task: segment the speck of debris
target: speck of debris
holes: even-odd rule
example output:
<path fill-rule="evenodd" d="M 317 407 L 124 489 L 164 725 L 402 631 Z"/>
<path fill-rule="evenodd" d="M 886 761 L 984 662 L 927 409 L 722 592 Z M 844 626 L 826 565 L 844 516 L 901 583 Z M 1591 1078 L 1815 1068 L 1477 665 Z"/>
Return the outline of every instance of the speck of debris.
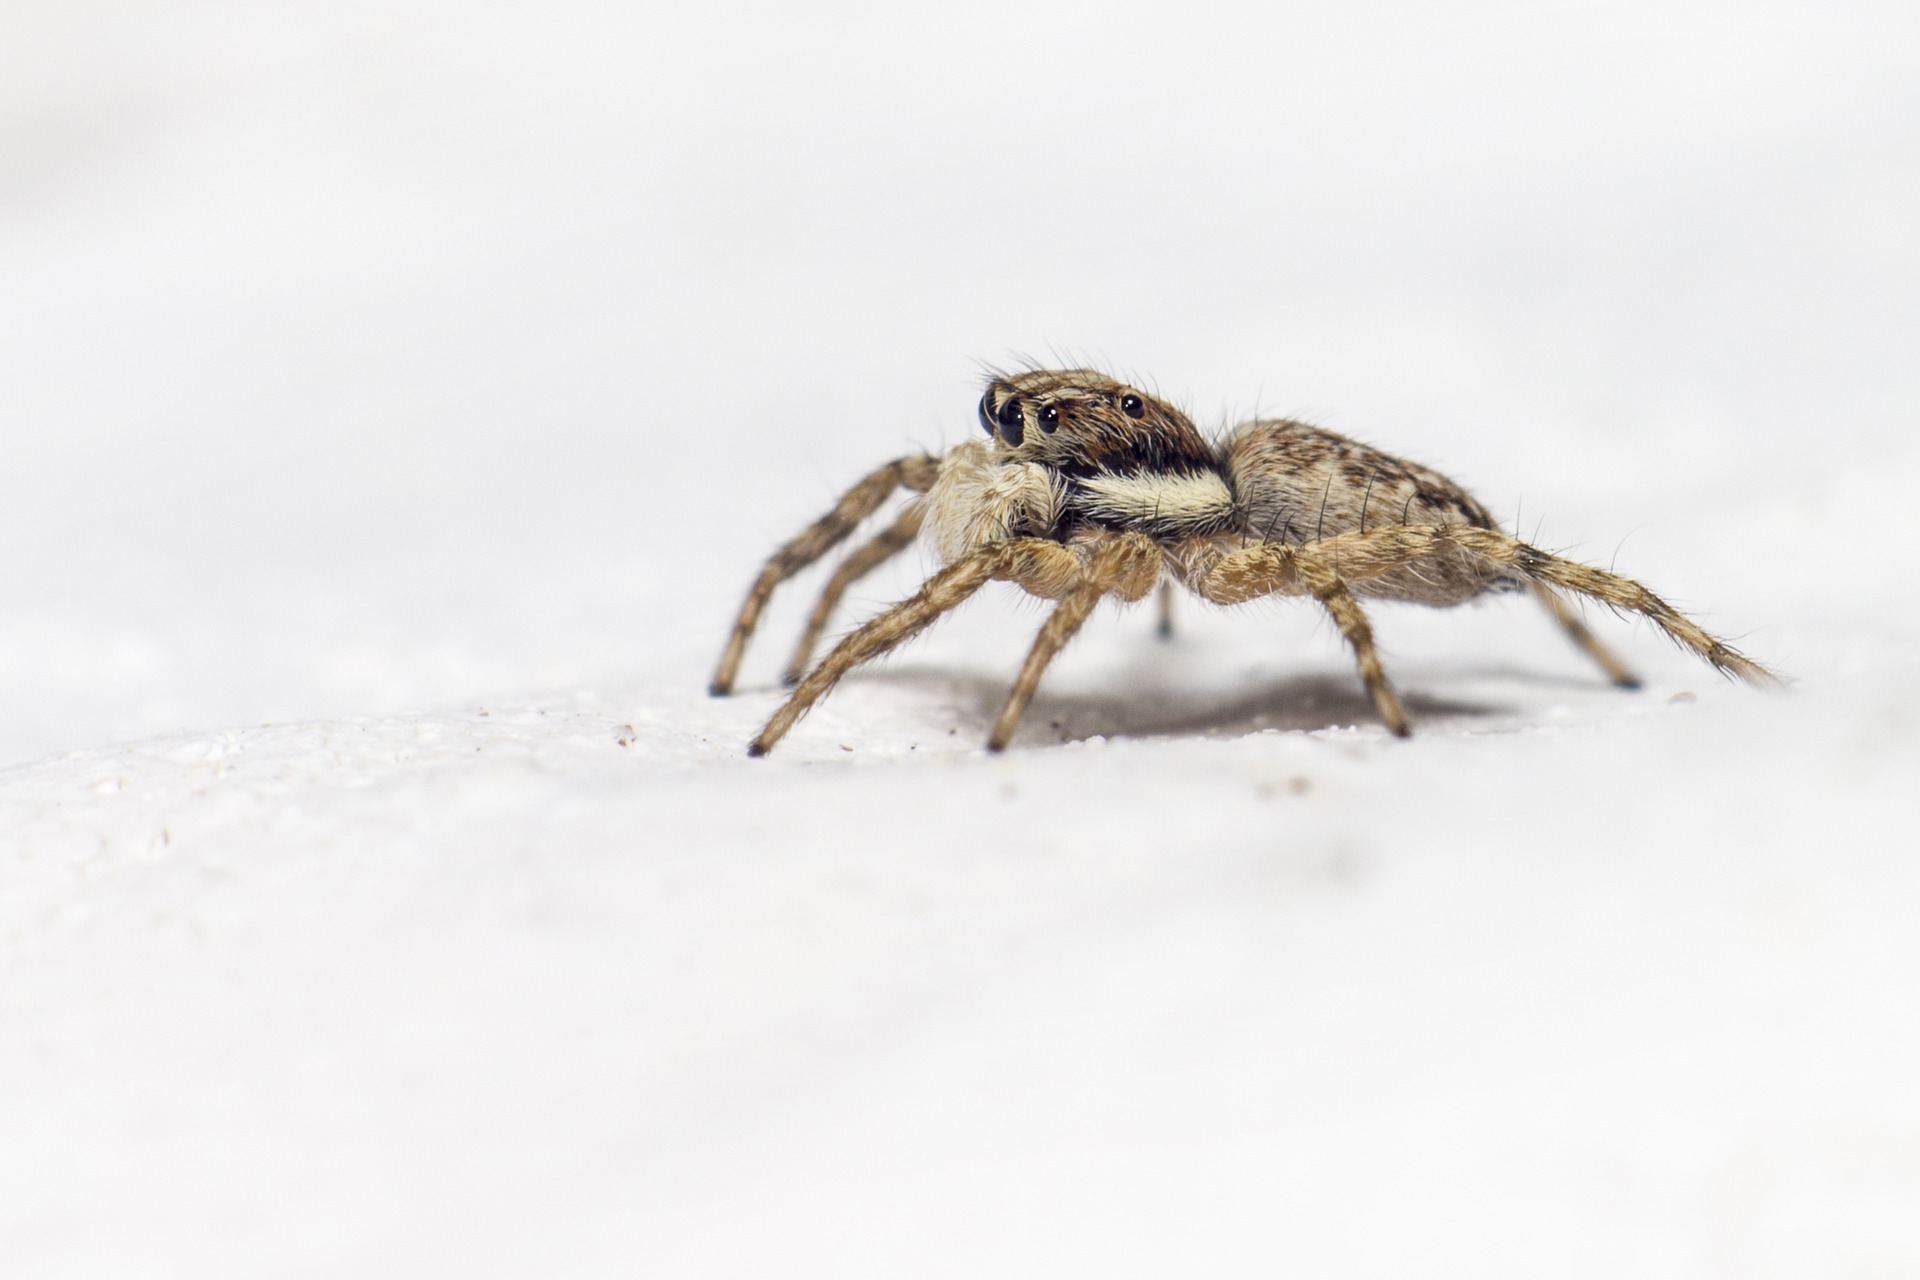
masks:
<path fill-rule="evenodd" d="M 1308 794 L 1312 787 L 1311 780 L 1302 774 L 1285 779 L 1284 783 L 1273 781 L 1262 781 L 1256 784 L 1254 789 L 1256 797 L 1262 800 L 1273 800 L 1284 792 L 1295 797 Z"/>
<path fill-rule="evenodd" d="M 1668 700 L 1668 705 L 1683 705 L 1692 703 L 1696 701 L 1696 695 L 1688 691 L 1683 691 L 1673 694 Z"/>
<path fill-rule="evenodd" d="M 843 743 L 839 745 L 841 750 L 848 752 L 852 752 L 854 749 L 851 745 Z"/>

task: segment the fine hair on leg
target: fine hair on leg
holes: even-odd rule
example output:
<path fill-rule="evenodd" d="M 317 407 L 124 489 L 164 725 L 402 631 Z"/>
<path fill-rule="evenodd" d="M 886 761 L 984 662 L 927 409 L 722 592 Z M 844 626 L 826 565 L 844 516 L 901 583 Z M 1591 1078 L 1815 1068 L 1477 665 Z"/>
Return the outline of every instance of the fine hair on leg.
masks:
<path fill-rule="evenodd" d="M 783 683 L 789 687 L 797 685 L 804 674 L 820 637 L 845 592 L 855 583 L 911 544 L 917 537 L 925 517 L 925 505 L 917 501 L 907 507 L 893 524 L 844 558 L 837 567 L 816 602 L 784 674 Z"/>
<path fill-rule="evenodd" d="M 1573 643 L 1600 667 L 1615 686 L 1626 689 L 1637 689 L 1642 685 L 1639 677 L 1593 634 L 1573 607 L 1554 589 L 1537 580 L 1530 584 L 1534 594 Z"/>
<path fill-rule="evenodd" d="M 894 460 L 861 480 L 840 498 L 835 507 L 780 548 L 764 565 L 745 598 L 708 690 L 714 697 L 731 693 L 747 643 L 769 598 L 780 583 L 812 564 L 844 539 L 903 485 L 921 492 L 930 487 L 938 471 L 938 460 L 925 455 Z"/>

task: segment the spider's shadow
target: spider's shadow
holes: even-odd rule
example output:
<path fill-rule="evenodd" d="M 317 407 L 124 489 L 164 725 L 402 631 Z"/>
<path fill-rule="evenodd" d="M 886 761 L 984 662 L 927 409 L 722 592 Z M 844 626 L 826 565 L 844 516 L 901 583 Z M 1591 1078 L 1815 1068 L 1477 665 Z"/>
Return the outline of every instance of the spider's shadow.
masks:
<path fill-rule="evenodd" d="M 1302 731 L 1381 723 L 1358 679 L 1327 674 L 1308 674 L 1276 680 L 1240 691 L 1207 691 L 1128 680 L 1125 692 L 1050 692 L 1043 686 L 1030 703 L 1015 740 L 1073 742 L 1095 737 L 1240 737 L 1267 730 Z M 1011 688 L 1008 677 L 934 666 L 904 665 L 861 673 L 864 680 L 913 688 L 949 704 L 963 721 L 961 733 L 987 733 Z M 1445 719 L 1482 719 L 1510 714 L 1513 707 L 1427 695 L 1402 689 L 1402 700 L 1415 725 Z"/>

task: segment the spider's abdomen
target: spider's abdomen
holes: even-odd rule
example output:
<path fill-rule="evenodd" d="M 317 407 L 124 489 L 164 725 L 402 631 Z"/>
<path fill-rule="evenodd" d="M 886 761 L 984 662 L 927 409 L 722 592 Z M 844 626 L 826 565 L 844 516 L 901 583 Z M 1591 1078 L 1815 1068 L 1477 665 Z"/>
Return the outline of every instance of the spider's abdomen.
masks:
<path fill-rule="evenodd" d="M 1267 419 L 1240 425 L 1221 446 L 1241 523 L 1237 531 L 1263 541 L 1298 544 L 1397 525 L 1463 525 L 1491 529 L 1495 523 L 1484 507 L 1456 483 L 1432 469 L 1393 456 L 1350 439 L 1291 420 Z M 1490 590 L 1508 589 L 1519 584 L 1481 559 L 1464 555 L 1423 561 L 1357 586 L 1357 594 L 1436 605 L 1453 605 Z"/>

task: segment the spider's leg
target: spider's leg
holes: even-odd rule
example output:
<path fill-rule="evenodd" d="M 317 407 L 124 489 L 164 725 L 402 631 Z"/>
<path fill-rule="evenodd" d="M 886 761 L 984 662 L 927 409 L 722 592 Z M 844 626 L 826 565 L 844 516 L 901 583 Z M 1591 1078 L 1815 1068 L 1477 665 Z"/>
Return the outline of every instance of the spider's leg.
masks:
<path fill-rule="evenodd" d="M 1600 666 L 1614 685 L 1627 689 L 1639 689 L 1641 682 L 1637 675 L 1594 635 L 1577 613 L 1558 592 L 1537 579 L 1531 585 L 1533 592 L 1574 644 Z"/>
<path fill-rule="evenodd" d="M 1497 531 L 1466 525 L 1396 526 L 1329 538 L 1311 547 L 1314 555 L 1337 558 L 1342 575 L 1351 585 L 1429 556 L 1463 550 L 1528 579 L 1596 599 L 1609 606 L 1644 615 L 1676 642 L 1726 674 L 1760 687 L 1777 687 L 1782 683 L 1776 675 L 1712 635 L 1636 581 L 1545 552 Z"/>
<path fill-rule="evenodd" d="M 1110 593 L 1132 602 L 1150 592 L 1161 571 L 1157 545 L 1141 535 L 1124 535 L 1099 545 L 1087 563 L 1083 576 L 1065 593 L 1040 630 L 987 742 L 988 751 L 1001 752 L 1013 736 L 1047 666 L 1081 627 L 1101 598 Z"/>
<path fill-rule="evenodd" d="M 1404 709 L 1381 664 L 1369 620 L 1350 589 L 1347 560 L 1319 554 L 1320 549 L 1336 542 L 1330 539 L 1300 547 L 1266 542 L 1223 553 L 1203 540 L 1191 544 L 1185 555 L 1176 550 L 1176 561 L 1184 560 L 1183 576 L 1189 587 L 1211 603 L 1235 604 L 1270 595 L 1312 595 L 1328 613 L 1353 651 L 1359 672 L 1381 718 L 1396 736 L 1408 736 L 1410 730 Z"/>
<path fill-rule="evenodd" d="M 1172 555 L 1180 576 L 1189 589 L 1211 603 L 1226 605 L 1238 604 L 1269 595 L 1291 596 L 1309 593 L 1301 578 L 1298 549 L 1290 544 L 1260 543 L 1223 553 L 1207 539 L 1193 539 L 1176 548 Z"/>
<path fill-rule="evenodd" d="M 1059 543 L 1035 539 L 1016 539 L 982 548 L 955 561 L 929 578 L 914 595 L 881 613 L 843 639 L 799 684 L 750 745 L 749 756 L 764 756 L 816 702 L 826 695 L 848 671 L 899 646 L 974 594 L 984 583 L 995 578 L 1011 578 L 1049 588 L 1035 593 L 1056 597 L 1068 589 L 1080 570 L 1079 559 Z"/>
<path fill-rule="evenodd" d="M 814 562 L 844 539 L 901 485 L 922 491 L 930 487 L 939 469 L 939 460 L 925 455 L 898 459 L 867 476 L 841 497 L 833 509 L 779 549 L 765 564 L 746 596 L 708 691 L 716 697 L 730 693 L 748 640 L 768 599 L 779 584 Z"/>
<path fill-rule="evenodd" d="M 1329 565 L 1303 557 L 1300 570 L 1309 590 L 1333 620 L 1352 649 L 1360 675 L 1379 714 L 1392 733 L 1400 737 L 1410 736 L 1410 727 L 1400 699 L 1387 678 L 1374 641 L 1369 619 L 1347 585 Z"/>
<path fill-rule="evenodd" d="M 783 683 L 790 687 L 797 685 L 805 672 L 820 636 L 846 590 L 853 584 L 913 542 L 925 518 L 926 508 L 922 502 L 917 501 L 907 507 L 893 524 L 851 553 L 839 564 L 816 603 L 783 677 Z"/>
<path fill-rule="evenodd" d="M 1158 592 L 1158 611 L 1157 634 L 1163 640 L 1171 639 L 1174 634 L 1174 595 L 1171 581 L 1163 581 Z"/>

